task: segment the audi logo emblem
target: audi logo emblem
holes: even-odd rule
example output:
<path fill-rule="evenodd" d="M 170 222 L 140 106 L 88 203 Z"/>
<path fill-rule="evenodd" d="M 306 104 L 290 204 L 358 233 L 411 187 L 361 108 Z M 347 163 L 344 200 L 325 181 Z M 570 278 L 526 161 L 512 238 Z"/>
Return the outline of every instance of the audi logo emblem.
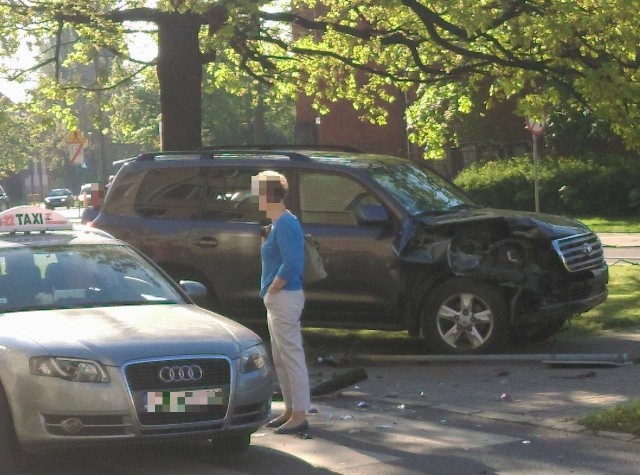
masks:
<path fill-rule="evenodd" d="M 166 366 L 160 369 L 159 373 L 159 377 L 164 383 L 189 381 L 196 381 L 201 380 L 204 374 L 202 368 L 197 365 L 185 366 Z"/>

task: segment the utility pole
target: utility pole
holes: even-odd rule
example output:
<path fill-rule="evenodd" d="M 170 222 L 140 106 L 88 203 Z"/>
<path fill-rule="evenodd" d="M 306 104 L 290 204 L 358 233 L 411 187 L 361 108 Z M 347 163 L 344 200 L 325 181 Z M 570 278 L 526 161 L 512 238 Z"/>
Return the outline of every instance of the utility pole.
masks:
<path fill-rule="evenodd" d="M 542 121 L 536 121 L 533 119 L 527 119 L 525 127 L 532 133 L 533 147 L 534 171 L 534 192 L 535 212 L 540 213 L 539 192 L 539 180 L 537 144 L 537 139 L 544 131 L 546 127 L 546 118 L 543 117 Z"/>

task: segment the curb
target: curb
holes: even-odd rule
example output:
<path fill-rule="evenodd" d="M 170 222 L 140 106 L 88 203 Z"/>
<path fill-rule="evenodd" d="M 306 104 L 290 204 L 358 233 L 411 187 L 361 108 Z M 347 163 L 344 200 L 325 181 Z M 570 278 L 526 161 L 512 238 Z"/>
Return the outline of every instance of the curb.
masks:
<path fill-rule="evenodd" d="M 616 366 L 628 364 L 633 364 L 634 357 L 630 357 L 627 353 L 589 353 L 585 354 L 500 354 L 478 355 L 385 355 L 367 354 L 355 355 L 347 360 L 352 364 L 363 364 L 369 366 L 378 364 L 397 363 L 413 364 L 430 363 L 456 363 L 515 362 L 537 362 L 552 365 L 573 365 L 606 366 Z"/>
<path fill-rule="evenodd" d="M 632 434 L 607 431 L 593 431 L 577 423 L 569 418 L 542 418 L 518 414 L 506 414 L 494 411 L 480 410 L 446 404 L 425 402 L 409 399 L 372 396 L 371 394 L 355 391 L 344 391 L 339 393 L 339 396 L 356 399 L 365 399 L 374 402 L 394 404 L 403 404 L 409 407 L 423 407 L 440 410 L 451 413 L 484 418 L 499 421 L 527 425 L 564 432 L 610 439 L 640 444 L 640 437 Z"/>

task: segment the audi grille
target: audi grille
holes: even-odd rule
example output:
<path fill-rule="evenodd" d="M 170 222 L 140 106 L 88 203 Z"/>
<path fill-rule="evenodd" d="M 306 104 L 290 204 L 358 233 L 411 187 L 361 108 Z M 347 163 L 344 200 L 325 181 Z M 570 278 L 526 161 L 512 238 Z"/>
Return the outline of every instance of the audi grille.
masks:
<path fill-rule="evenodd" d="M 231 368 L 227 358 L 207 358 L 161 360 L 132 363 L 125 367 L 125 377 L 133 398 L 139 422 L 144 425 L 183 424 L 189 423 L 221 420 L 225 417 L 229 401 L 229 395 L 231 380 Z M 167 392 L 179 390 L 222 389 L 224 396 L 224 404 L 208 406 L 204 412 L 148 412 L 145 408 L 145 399 L 148 392 Z"/>

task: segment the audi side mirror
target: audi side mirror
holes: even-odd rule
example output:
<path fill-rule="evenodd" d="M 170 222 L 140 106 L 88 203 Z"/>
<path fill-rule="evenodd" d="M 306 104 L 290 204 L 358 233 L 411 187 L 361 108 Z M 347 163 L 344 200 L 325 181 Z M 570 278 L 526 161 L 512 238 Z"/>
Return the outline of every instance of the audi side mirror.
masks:
<path fill-rule="evenodd" d="M 201 306 L 205 303 L 208 291 L 205 285 L 199 282 L 187 280 L 181 280 L 179 283 L 180 287 L 188 294 L 195 303 Z"/>

